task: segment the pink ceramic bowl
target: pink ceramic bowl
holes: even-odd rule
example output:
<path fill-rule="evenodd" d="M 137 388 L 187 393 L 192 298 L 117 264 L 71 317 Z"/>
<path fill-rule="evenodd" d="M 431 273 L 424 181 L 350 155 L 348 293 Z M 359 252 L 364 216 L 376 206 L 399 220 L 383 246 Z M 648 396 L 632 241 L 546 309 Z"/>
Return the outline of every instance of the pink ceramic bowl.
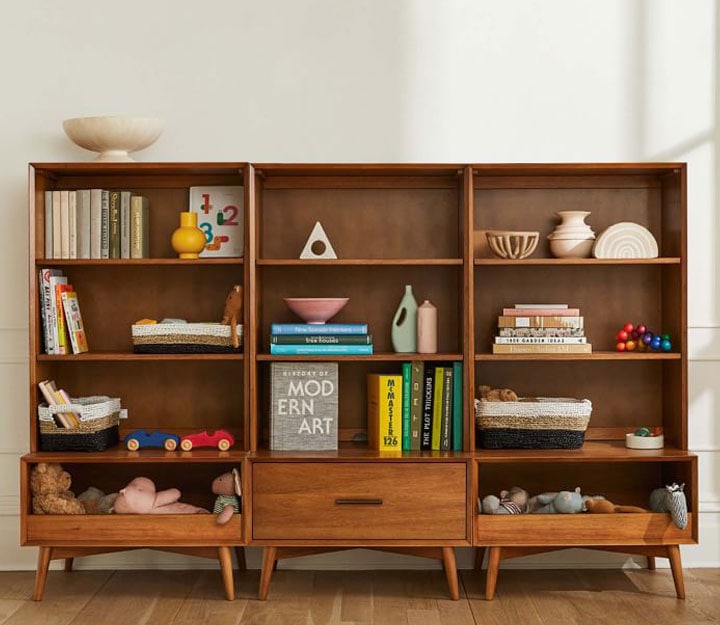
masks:
<path fill-rule="evenodd" d="M 339 312 L 346 304 L 350 298 L 283 298 L 289 309 L 301 318 L 307 323 L 314 324 L 323 324 Z"/>

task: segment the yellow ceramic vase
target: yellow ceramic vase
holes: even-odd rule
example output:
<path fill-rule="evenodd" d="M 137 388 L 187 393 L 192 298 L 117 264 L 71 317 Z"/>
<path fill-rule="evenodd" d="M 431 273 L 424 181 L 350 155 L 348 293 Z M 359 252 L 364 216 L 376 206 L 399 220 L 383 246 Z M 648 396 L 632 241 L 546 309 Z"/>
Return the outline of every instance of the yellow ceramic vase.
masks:
<path fill-rule="evenodd" d="M 181 259 L 197 259 L 200 252 L 204 249 L 206 241 L 205 233 L 197 226 L 197 213 L 191 212 L 180 212 L 180 227 L 175 230 L 172 235 L 171 242 L 172 247 L 178 254 Z"/>

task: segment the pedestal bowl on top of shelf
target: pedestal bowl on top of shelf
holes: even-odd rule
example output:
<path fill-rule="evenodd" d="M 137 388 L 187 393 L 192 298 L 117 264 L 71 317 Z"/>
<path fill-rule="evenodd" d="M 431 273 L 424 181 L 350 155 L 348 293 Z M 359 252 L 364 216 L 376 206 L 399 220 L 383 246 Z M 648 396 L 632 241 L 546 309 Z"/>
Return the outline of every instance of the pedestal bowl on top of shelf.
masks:
<path fill-rule="evenodd" d="M 350 298 L 283 298 L 286 304 L 290 310 L 309 324 L 323 324 L 337 314 L 348 302 Z"/>

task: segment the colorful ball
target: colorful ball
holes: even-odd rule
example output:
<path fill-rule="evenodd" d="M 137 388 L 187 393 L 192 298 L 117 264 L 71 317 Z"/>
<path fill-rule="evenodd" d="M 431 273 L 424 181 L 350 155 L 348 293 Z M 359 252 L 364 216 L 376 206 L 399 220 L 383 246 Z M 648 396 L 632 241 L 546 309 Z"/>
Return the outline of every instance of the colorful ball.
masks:
<path fill-rule="evenodd" d="M 626 349 L 626 343 L 624 342 L 618 342 L 616 345 L 616 351 L 621 352 L 625 351 Z"/>
<path fill-rule="evenodd" d="M 642 324 L 639 324 L 636 328 L 636 329 L 639 334 L 639 335 L 643 335 L 647 332 L 647 328 L 646 325 Z"/>
<path fill-rule="evenodd" d="M 641 427 L 635 430 L 634 435 L 636 436 L 647 437 L 651 435 L 651 432 L 649 428 L 645 427 Z"/>
<path fill-rule="evenodd" d="M 626 342 L 626 349 L 629 351 L 634 351 L 636 347 L 636 341 L 635 341 L 631 339 Z"/>
<path fill-rule="evenodd" d="M 650 345 L 653 350 L 657 350 L 661 349 L 662 340 L 661 339 L 657 334 L 656 336 L 654 336 L 650 344 Z"/>
<path fill-rule="evenodd" d="M 672 349 L 672 345 L 670 341 L 671 340 L 667 340 L 663 339 L 661 343 L 661 347 L 662 351 L 668 352 Z"/>
<path fill-rule="evenodd" d="M 647 346 L 648 344 L 649 346 L 653 339 L 653 335 L 651 332 L 647 332 L 643 334 L 642 339 L 642 343 Z"/>
<path fill-rule="evenodd" d="M 671 340 L 671 336 L 668 334 L 662 334 L 661 338 L 663 339 L 661 340 L 666 340 L 670 341 Z"/>
<path fill-rule="evenodd" d="M 624 330 L 619 330 L 616 336 L 617 341 L 622 342 L 623 342 L 627 341 L 629 337 L 627 332 Z"/>
<path fill-rule="evenodd" d="M 635 329 L 633 324 L 631 323 L 626 323 L 623 328 L 624 331 L 628 333 L 630 333 Z"/>

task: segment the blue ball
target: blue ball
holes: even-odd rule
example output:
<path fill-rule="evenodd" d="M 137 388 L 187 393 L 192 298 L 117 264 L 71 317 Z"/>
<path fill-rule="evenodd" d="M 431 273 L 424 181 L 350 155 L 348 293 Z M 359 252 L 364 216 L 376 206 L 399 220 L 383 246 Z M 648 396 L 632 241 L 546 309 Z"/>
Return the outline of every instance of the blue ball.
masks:
<path fill-rule="evenodd" d="M 661 346 L 662 350 L 666 352 L 669 352 L 672 348 L 671 341 L 666 339 L 661 341 Z"/>
<path fill-rule="evenodd" d="M 642 340 L 642 342 L 646 345 L 650 345 L 654 337 L 653 336 L 652 332 L 647 332 L 643 335 Z"/>
<path fill-rule="evenodd" d="M 661 349 L 662 341 L 660 336 L 654 336 L 650 344 L 651 348 L 654 350 L 659 350 Z"/>

